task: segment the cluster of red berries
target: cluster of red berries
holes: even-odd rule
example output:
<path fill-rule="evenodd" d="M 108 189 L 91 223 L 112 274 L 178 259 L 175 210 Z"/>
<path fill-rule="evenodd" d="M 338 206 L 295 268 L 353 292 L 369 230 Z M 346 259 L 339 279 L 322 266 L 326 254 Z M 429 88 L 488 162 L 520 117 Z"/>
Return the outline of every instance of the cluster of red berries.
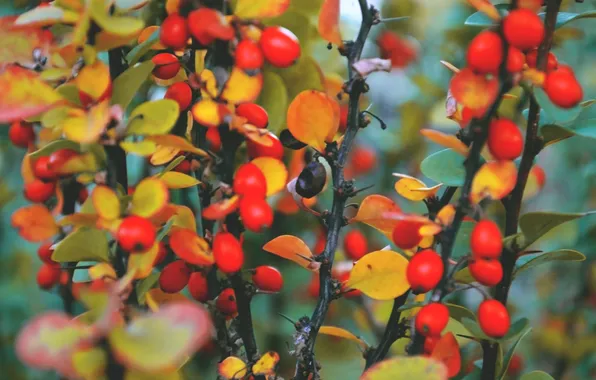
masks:
<path fill-rule="evenodd" d="M 46 290 L 50 289 L 56 285 L 61 281 L 61 276 L 62 272 L 59 263 L 55 262 L 51 257 L 53 253 L 52 242 L 48 242 L 41 244 L 37 251 L 38 256 L 43 263 L 39 270 L 38 270 L 36 279 L 38 286 L 42 289 Z"/>
<path fill-rule="evenodd" d="M 501 281 L 503 274 L 502 266 L 499 259 L 503 250 L 502 235 L 500 229 L 493 221 L 487 220 L 482 220 L 475 225 L 470 237 L 470 245 L 472 256 L 469 265 L 469 270 L 474 279 L 483 285 L 492 287 L 497 285 Z"/>
<path fill-rule="evenodd" d="M 255 232 L 261 232 L 264 228 L 268 228 L 272 225 L 274 216 L 272 208 L 266 201 L 267 189 L 267 181 L 262 171 L 255 165 L 251 163 L 247 163 L 240 166 L 234 176 L 233 187 L 234 192 L 241 197 L 239 208 L 240 216 L 245 227 L 249 230 Z"/>
<path fill-rule="evenodd" d="M 265 139 L 269 140 L 270 145 L 259 144 L 251 140 L 247 140 L 247 150 L 249 158 L 253 159 L 259 157 L 272 157 L 280 160 L 283 159 L 284 153 L 284 148 L 278 137 L 274 134 L 270 132 L 263 136 Z M 266 129 L 269 123 L 268 114 L 264 108 L 254 103 L 242 103 L 236 107 L 235 112 L 237 116 L 245 118 L 249 124 L 261 129 Z"/>

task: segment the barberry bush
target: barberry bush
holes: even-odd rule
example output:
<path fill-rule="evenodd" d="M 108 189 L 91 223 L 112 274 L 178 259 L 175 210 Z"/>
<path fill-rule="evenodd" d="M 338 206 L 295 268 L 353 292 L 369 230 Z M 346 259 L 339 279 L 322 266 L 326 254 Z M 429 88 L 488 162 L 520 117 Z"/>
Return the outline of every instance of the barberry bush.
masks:
<path fill-rule="evenodd" d="M 57 0 L 33 4 L 19 3 L 14 14 L 0 18 L 0 123 L 7 124 L 0 201 L 10 226 L 2 231 L 2 313 L 3 370 L 11 379 L 53 375 L 69 379 L 416 379 L 510 379 L 591 378 L 596 370 L 594 227 L 594 99 L 594 6 L 593 2 L 550 0 L 387 1 L 347 0 Z M 39 258 L 18 251 L 8 256 L 8 247 L 33 247 Z"/>

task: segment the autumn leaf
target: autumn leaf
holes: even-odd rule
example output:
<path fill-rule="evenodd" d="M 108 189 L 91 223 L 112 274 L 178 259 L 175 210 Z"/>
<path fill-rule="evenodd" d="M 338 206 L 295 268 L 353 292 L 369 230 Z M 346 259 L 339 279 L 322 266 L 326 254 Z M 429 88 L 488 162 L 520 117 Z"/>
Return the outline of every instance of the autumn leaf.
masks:
<path fill-rule="evenodd" d="M 202 215 L 204 219 L 211 220 L 217 220 L 222 219 L 233 212 L 238 208 L 240 198 L 238 195 L 234 195 L 233 197 L 211 204 L 203 210 Z"/>
<path fill-rule="evenodd" d="M 325 0 L 322 5 L 319 13 L 318 26 L 318 30 L 321 37 L 327 41 L 340 47 L 344 46 L 343 45 L 339 24 L 340 18 L 340 0 Z"/>
<path fill-rule="evenodd" d="M 36 242 L 41 242 L 47 240 L 55 235 L 60 231 L 50 211 L 44 205 L 38 204 L 33 204 L 35 205 L 26 206 L 19 209 L 14 212 L 11 217 L 11 226 L 16 229 L 21 237 L 27 241 Z"/>
<path fill-rule="evenodd" d="M 79 95 L 83 103 L 90 103 L 104 97 L 111 87 L 111 81 L 109 67 L 97 58 L 93 64 L 84 66 L 76 77 L 76 83 L 79 90 Z M 84 97 L 87 101 L 83 101 Z"/>
<path fill-rule="evenodd" d="M 147 137 L 147 139 L 156 143 L 159 147 L 158 149 L 168 148 L 172 150 L 167 152 L 161 153 L 165 156 L 166 154 L 169 158 L 170 155 L 174 156 L 178 153 L 171 154 L 176 149 L 180 151 L 188 152 L 202 156 L 207 156 L 206 152 L 196 147 L 189 141 L 183 137 L 175 135 L 167 134 L 163 135 L 155 136 L 151 136 Z M 158 165 L 158 163 L 153 163 L 151 164 Z"/>
<path fill-rule="evenodd" d="M 413 201 L 421 201 L 432 196 L 435 196 L 442 184 L 439 184 L 429 188 L 421 181 L 413 177 L 403 174 L 397 173 L 393 173 L 393 176 L 400 178 L 395 184 L 395 189 L 398 194 L 407 199 Z"/>
<path fill-rule="evenodd" d="M 179 106 L 176 101 L 169 99 L 162 99 L 158 100 L 145 102 L 136 107 L 130 114 L 127 130 L 127 135 L 135 135 L 154 136 L 167 134 L 174 126 L 180 114 Z"/>
<path fill-rule="evenodd" d="M 500 21 L 501 17 L 497 8 L 488 0 L 467 0 L 470 5 L 478 10 L 478 11 L 483 13 L 490 17 L 494 21 Z"/>
<path fill-rule="evenodd" d="M 206 98 L 200 100 L 193 105 L 191 110 L 194 120 L 198 123 L 209 128 L 217 127 L 224 122 L 224 118 L 230 114 L 230 112 L 226 105 L 215 101 L 211 99 Z"/>
<path fill-rule="evenodd" d="M 326 93 L 314 90 L 307 90 L 298 94 L 294 99 L 290 105 L 287 112 L 287 122 L 288 128 L 294 137 L 300 141 L 313 147 L 321 152 L 325 152 L 326 142 L 332 141 L 339 127 L 339 104 L 333 98 L 329 97 Z"/>
<path fill-rule="evenodd" d="M 99 217 L 108 220 L 114 220 L 120 217 L 120 201 L 118 197 L 114 191 L 110 188 L 103 185 L 99 185 L 93 189 L 91 196 L 93 203 L 95 209 Z"/>
<path fill-rule="evenodd" d="M 436 344 L 431 354 L 431 357 L 444 363 L 447 369 L 447 374 L 450 378 L 455 376 L 461 371 L 461 357 L 459 345 L 453 333 L 449 332 L 442 336 Z"/>
<path fill-rule="evenodd" d="M 170 240 L 169 238 L 170 247 L 177 256 L 188 263 L 201 266 L 211 266 L 214 262 L 214 258 L 212 253 L 206 240 L 199 236 L 192 230 L 184 228 L 175 228 L 170 234 Z"/>
<path fill-rule="evenodd" d="M 90 268 L 88 270 L 89 277 L 93 280 L 107 278 L 113 279 L 117 279 L 118 277 L 112 265 L 108 263 L 99 263 L 94 265 Z"/>
<path fill-rule="evenodd" d="M 409 285 L 405 275 L 406 268 L 408 264 L 408 260 L 396 252 L 388 250 L 382 250 L 369 253 L 356 262 L 351 272 L 348 280 L 346 286 L 351 288 L 360 290 L 365 294 L 370 297 L 377 300 L 388 300 L 393 299 L 403 294 L 409 289 Z"/>
<path fill-rule="evenodd" d="M 95 143 L 105 131 L 108 124 L 111 119 L 109 109 L 109 101 L 105 100 L 86 111 L 82 109 L 72 108 L 69 110 L 68 115 L 60 124 L 66 137 L 70 140 L 80 143 Z"/>
<path fill-rule="evenodd" d="M 32 69 L 40 65 L 42 59 L 49 56 L 51 51 L 53 39 L 51 35 L 41 28 L 31 25 L 22 26 L 15 24 L 19 17 L 15 16 L 0 17 L 0 67 L 18 62 L 20 66 Z M 3 85 L 2 88 L 8 88 Z"/>
<path fill-rule="evenodd" d="M 146 303 L 150 310 L 155 311 L 159 310 L 162 306 L 175 303 L 186 302 L 191 302 L 188 298 L 181 293 L 166 293 L 158 287 L 149 290 L 146 294 Z"/>
<path fill-rule="evenodd" d="M 275 372 L 275 368 L 280 359 L 279 354 L 274 351 L 269 351 L 261 356 L 257 361 L 252 367 L 252 371 L 253 375 L 273 375 Z"/>
<path fill-rule="evenodd" d="M 344 329 L 338 327 L 332 326 L 321 326 L 319 333 L 322 334 L 346 339 L 354 341 L 365 347 L 368 347 L 368 344 L 358 337 L 350 332 Z"/>
<path fill-rule="evenodd" d="M 148 140 L 145 140 L 136 142 L 130 141 L 124 141 L 120 142 L 120 147 L 128 153 L 144 157 L 150 156 L 155 154 L 158 148 L 156 144 L 152 141 Z"/>
<path fill-rule="evenodd" d="M 398 222 L 397 220 L 389 219 L 383 216 L 385 213 L 392 212 L 399 213 L 401 210 L 394 201 L 386 197 L 379 195 L 369 195 L 361 203 L 358 209 L 358 212 L 355 217 L 351 219 L 351 222 L 356 221 L 369 225 L 388 236 L 392 234 L 395 226 Z"/>
<path fill-rule="evenodd" d="M 252 102 L 256 101 L 261 91 L 263 84 L 263 76 L 261 72 L 253 76 L 248 75 L 244 70 L 234 67 L 227 82 L 221 94 L 221 98 L 233 104 L 238 104 L 246 102 Z"/>
<path fill-rule="evenodd" d="M 226 379 L 242 379 L 246 376 L 247 372 L 247 366 L 241 358 L 230 356 L 225 358 L 222 362 L 218 364 L 218 371 L 219 375 Z"/>
<path fill-rule="evenodd" d="M 419 132 L 424 136 L 435 143 L 447 148 L 451 148 L 451 149 L 465 157 L 467 157 L 468 153 L 468 147 L 460 140 L 456 136 L 443 133 L 439 131 L 430 129 L 423 129 Z"/>
<path fill-rule="evenodd" d="M 463 69 L 452 78 L 450 85 L 450 90 L 455 99 L 462 105 L 473 110 L 485 109 L 489 107 L 492 102 L 496 99 L 498 92 L 498 81 L 496 78 L 488 79 L 484 76 L 479 74 L 475 74 L 470 68 Z"/>
<path fill-rule="evenodd" d="M 474 203 L 478 203 L 483 199 L 488 197 L 494 200 L 498 200 L 503 198 L 511 192 L 515 186 L 517 178 L 517 167 L 513 161 L 492 161 L 484 164 L 477 172 L 472 182 L 470 200 Z"/>
<path fill-rule="evenodd" d="M 169 198 L 169 193 L 165 183 L 161 179 L 153 177 L 143 179 L 136 187 L 131 202 L 131 214 L 149 218 L 157 214 L 167 205 Z"/>
<path fill-rule="evenodd" d="M 285 187 L 288 177 L 288 172 L 283 162 L 275 158 L 269 157 L 259 157 L 252 160 L 251 162 L 259 168 L 263 173 L 266 179 L 267 185 L 267 196 L 275 194 L 283 190 Z"/>
<path fill-rule="evenodd" d="M 88 379 L 95 379 L 100 378 L 105 375 L 105 371 L 107 367 L 108 360 L 106 352 L 101 348 L 83 348 L 75 351 L 72 356 L 72 363 L 73 369 L 77 376 L 77 378 Z"/>
<path fill-rule="evenodd" d="M 157 145 L 156 150 L 150 157 L 150 163 L 155 166 L 163 165 L 173 160 L 180 151 L 180 149 L 176 147 L 165 146 L 161 145 Z M 154 140 L 148 140 L 154 143 Z M 182 138 L 184 142 L 187 141 Z M 178 135 L 174 137 L 179 137 Z"/>
<path fill-rule="evenodd" d="M 283 235 L 275 238 L 264 245 L 263 250 L 295 262 L 306 269 L 313 270 L 313 265 L 318 271 L 318 268 L 312 260 L 313 254 L 307 245 L 299 238 L 291 235 Z"/>
<path fill-rule="evenodd" d="M 409 380 L 413 379 L 436 380 L 448 380 L 447 369 L 443 363 L 434 359 L 421 356 L 400 356 L 393 358 L 384 360 L 374 365 L 364 372 L 359 380 Z"/>
<path fill-rule="evenodd" d="M 135 274 L 133 279 L 141 279 L 145 278 L 151 274 L 154 264 L 159 252 L 159 242 L 155 242 L 150 249 L 144 252 L 135 253 L 129 255 L 128 266 L 128 271 L 133 271 Z"/>
<path fill-rule="evenodd" d="M 234 12 L 237 17 L 245 19 L 256 19 L 277 17 L 284 13 L 290 5 L 291 0 L 238 0 Z"/>
<path fill-rule="evenodd" d="M 180 189 L 195 186 L 202 183 L 190 175 L 178 172 L 169 171 L 160 176 L 160 178 L 165 184 L 169 189 Z"/>
<path fill-rule="evenodd" d="M 3 90 L 0 96 L 0 123 L 8 123 L 38 115 L 64 102 L 63 97 L 51 87 L 41 80 L 38 73 L 17 66 L 11 65 L 0 70 L 0 86 Z"/>

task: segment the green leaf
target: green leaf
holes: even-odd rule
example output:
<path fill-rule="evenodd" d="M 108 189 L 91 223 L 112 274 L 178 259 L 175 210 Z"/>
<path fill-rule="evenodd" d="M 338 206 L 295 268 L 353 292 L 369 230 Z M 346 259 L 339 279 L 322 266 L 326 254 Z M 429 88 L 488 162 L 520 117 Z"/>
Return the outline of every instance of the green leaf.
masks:
<path fill-rule="evenodd" d="M 469 26 L 486 27 L 496 25 L 495 21 L 489 18 L 485 13 L 478 11 L 471 15 L 467 18 L 464 24 Z M 498 9 L 501 16 L 505 16 L 508 12 L 510 4 L 498 4 L 494 6 Z"/>
<path fill-rule="evenodd" d="M 401 356 L 384 360 L 376 364 L 364 372 L 359 380 L 374 380 L 387 379 L 400 380 L 413 379 L 436 380 L 442 380 L 447 378 L 447 369 L 445 365 L 435 359 L 419 356 Z"/>
<path fill-rule="evenodd" d="M 449 318 L 448 324 L 442 334 L 450 333 L 449 332 L 453 333 L 460 347 L 463 347 L 474 341 L 463 336 L 471 336 L 472 334 L 463 324 L 454 318 Z M 451 313 L 451 308 L 450 311 Z"/>
<path fill-rule="evenodd" d="M 266 109 L 269 117 L 269 122 L 268 129 L 277 134 L 285 127 L 286 114 L 288 105 L 288 94 L 282 78 L 276 73 L 265 71 L 263 78 L 263 89 L 257 101 L 257 103 Z"/>
<path fill-rule="evenodd" d="M 29 154 L 29 157 L 34 160 L 40 157 L 47 156 L 58 150 L 63 149 L 71 149 L 80 152 L 80 144 L 69 140 L 55 140 L 49 143 L 43 147 Z"/>
<path fill-rule="evenodd" d="M 519 222 L 521 230 L 524 235 L 524 247 L 520 248 L 525 248 L 530 245 L 544 235 L 553 228 L 564 223 L 577 219 L 589 214 L 590 213 L 565 213 L 543 212 L 533 212 L 522 215 Z"/>
<path fill-rule="evenodd" d="M 140 135 L 160 135 L 167 134 L 174 127 L 179 115 L 179 107 L 176 101 L 169 99 L 160 99 L 162 100 L 150 101 L 143 103 L 137 107 L 131 112 L 127 129 L 127 135 L 137 134 Z"/>
<path fill-rule="evenodd" d="M 471 274 L 468 268 L 467 267 L 460 270 L 454 275 L 454 279 L 455 281 L 460 283 L 469 284 L 475 282 L 475 280 Z"/>
<path fill-rule="evenodd" d="M 509 366 L 514 353 L 522 339 L 532 331 L 532 327 L 527 323 L 525 328 L 520 332 L 518 334 L 516 339 L 505 355 L 503 360 L 503 364 L 499 373 L 496 379 L 503 379 L 506 373 Z"/>
<path fill-rule="evenodd" d="M 273 69 L 273 72 L 277 73 L 283 80 L 286 86 L 288 99 L 293 100 L 296 95 L 305 90 L 313 89 L 322 91 L 324 88 L 324 78 L 321 70 L 317 62 L 311 57 L 303 54 L 295 64 L 287 68 L 281 69 Z"/>
<path fill-rule="evenodd" d="M 158 177 L 160 177 L 164 174 L 172 170 L 184 160 L 186 158 L 183 156 L 179 156 L 175 158 L 164 168 L 164 169 L 160 174 L 159 172 Z"/>
<path fill-rule="evenodd" d="M 474 313 L 470 310 L 460 305 L 452 304 L 447 302 L 446 306 L 448 307 L 450 316 L 454 319 L 461 322 L 462 318 L 468 318 L 473 320 L 475 317 Z"/>
<path fill-rule="evenodd" d="M 468 318 L 463 318 L 461 322 L 466 328 L 475 337 L 479 339 L 483 339 L 488 340 L 493 342 L 497 341 L 495 339 L 487 336 L 482 330 L 476 321 L 472 319 Z"/>
<path fill-rule="evenodd" d="M 145 296 L 146 292 L 155 287 L 158 281 L 160 273 L 154 272 L 145 278 L 138 281 L 136 285 L 136 291 L 138 302 L 141 305 L 145 304 Z"/>
<path fill-rule="evenodd" d="M 510 327 L 509 330 L 505 336 L 497 340 L 503 343 L 507 341 L 515 338 L 524 331 L 528 328 L 529 328 L 530 324 L 529 320 L 526 318 L 521 318 L 513 323 Z"/>
<path fill-rule="evenodd" d="M 109 258 L 108 241 L 105 232 L 94 228 L 80 228 L 67 236 L 57 245 L 52 255 L 52 259 L 57 262 L 88 261 L 109 262 Z"/>
<path fill-rule="evenodd" d="M 462 380 L 481 380 L 481 369 L 474 367 L 474 370 L 461 379 Z"/>
<path fill-rule="evenodd" d="M 544 141 L 544 145 L 547 146 L 574 136 L 575 134 L 574 132 L 564 127 L 554 124 L 548 124 L 541 127 L 540 131 Z"/>
<path fill-rule="evenodd" d="M 539 105 L 543 108 L 548 120 L 548 123 L 545 119 L 544 123 L 562 125 L 569 124 L 576 120 L 584 108 L 580 105 L 577 106 L 570 109 L 563 109 L 558 107 L 552 103 L 542 88 L 534 88 L 533 91 L 534 96 Z"/>
<path fill-rule="evenodd" d="M 442 183 L 447 186 L 462 186 L 465 180 L 465 173 L 464 162 L 465 158 L 451 149 L 446 149 L 435 153 L 425 158 L 421 163 L 420 168 L 423 174 L 429 178 L 439 183 Z"/>
<path fill-rule="evenodd" d="M 95 261 L 81 261 L 76 264 L 76 267 L 73 273 L 72 281 L 73 283 L 88 282 L 92 281 L 87 268 L 81 269 L 78 268 L 81 267 L 88 267 L 97 264 L 97 262 Z"/>
<path fill-rule="evenodd" d="M 124 111 L 128 106 L 142 85 L 146 80 L 152 71 L 155 65 L 150 59 L 136 66 L 130 68 L 125 71 L 114 80 L 111 102 L 112 105 L 119 104 Z"/>
<path fill-rule="evenodd" d="M 581 13 L 561 12 L 557 13 L 557 18 L 555 28 L 559 28 L 566 24 L 571 22 L 575 20 L 586 18 L 596 18 L 596 11 L 589 11 Z M 545 18 L 545 13 L 543 12 L 538 15 L 543 19 Z"/>
<path fill-rule="evenodd" d="M 583 254 L 577 251 L 568 249 L 563 249 L 554 251 L 541 254 L 525 263 L 515 270 L 513 275 L 514 279 L 519 273 L 532 268 L 541 264 L 556 261 L 583 261 L 587 258 Z"/>
<path fill-rule="evenodd" d="M 159 41 L 160 29 L 157 29 L 144 41 L 136 46 L 127 54 L 125 58 L 131 67 L 135 65 L 143 56 L 144 54 L 148 52 L 155 43 Z"/>
<path fill-rule="evenodd" d="M 554 380 L 554 378 L 547 373 L 543 371 L 533 371 L 531 372 L 525 373 L 525 374 L 521 376 L 520 380 Z"/>
<path fill-rule="evenodd" d="M 470 252 L 470 236 L 474 227 L 476 223 L 469 221 L 463 221 L 460 228 L 457 233 L 454 245 L 452 258 L 456 260 L 466 255 Z"/>
<path fill-rule="evenodd" d="M 427 303 L 423 302 L 417 302 L 413 303 L 409 303 L 411 304 L 404 305 L 398 308 L 398 311 L 401 312 L 405 311 L 419 307 L 422 307 Z"/>
<path fill-rule="evenodd" d="M 170 231 L 174 221 L 174 218 L 170 218 L 166 223 L 159 231 L 156 237 L 156 241 L 162 241 L 164 238 Z"/>

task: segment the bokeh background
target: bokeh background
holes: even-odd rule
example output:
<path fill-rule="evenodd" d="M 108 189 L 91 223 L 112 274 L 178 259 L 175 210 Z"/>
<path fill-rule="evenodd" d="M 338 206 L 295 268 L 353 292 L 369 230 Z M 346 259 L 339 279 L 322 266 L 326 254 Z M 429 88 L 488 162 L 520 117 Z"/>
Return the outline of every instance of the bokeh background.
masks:
<path fill-rule="evenodd" d="M 380 9 L 383 18 L 410 16 L 407 20 L 384 23 L 374 28 L 364 50 L 364 57 L 379 56 L 376 36 L 384 30 L 394 31 L 416 48 L 417 58 L 406 67 L 395 69 L 390 73 L 375 73 L 369 79 L 370 91 L 367 95 L 370 110 L 384 120 L 389 129 L 382 131 L 375 120 L 357 138 L 359 149 L 373 152 L 376 162 L 372 171 L 357 177 L 359 186 L 375 185 L 370 191 L 394 198 L 403 209 L 423 213 L 425 205 L 401 200 L 393 189 L 395 172 L 416 176 L 434 185 L 419 172 L 419 164 L 424 157 L 441 148 L 423 140 L 418 131 L 424 127 L 454 133 L 460 127 L 445 117 L 445 98 L 451 74 L 439 61 L 446 60 L 458 67 L 464 66 L 466 44 L 482 29 L 464 25 L 464 20 L 475 11 L 462 0 L 369 0 Z M 562 248 L 574 248 L 588 257 L 584 263 L 556 262 L 527 271 L 517 278 L 511 292 L 510 303 L 515 318 L 530 317 L 534 329 L 522 343 L 520 351 L 526 370 L 541 369 L 557 378 L 583 379 L 596 378 L 596 217 L 590 216 L 556 228 L 532 247 L 546 251 Z M 10 228 L 10 214 L 25 203 L 21 194 L 20 162 L 25 152 L 11 146 L 7 138 L 7 128 L 0 129 L 0 379 L 52 379 L 54 375 L 25 369 L 14 356 L 13 343 L 17 330 L 31 317 L 45 310 L 62 308 L 58 292 L 44 292 L 36 287 L 35 276 L 40 263 L 36 256 L 37 246 L 24 241 Z M 280 294 L 256 296 L 252 305 L 257 339 L 261 351 L 274 350 L 281 354 L 281 374 L 289 379 L 295 361 L 287 352 L 294 326 L 277 314 L 282 313 L 294 319 L 311 314 L 316 301 L 307 294 L 311 274 L 295 265 L 264 252 L 260 247 L 279 234 L 296 234 L 314 248 L 320 229 L 315 217 L 300 213 L 292 215 L 277 214 L 273 228 L 262 235 L 247 233 L 245 247 L 250 267 L 265 263 L 278 266 L 286 279 L 285 287 Z M 320 0 L 293 0 L 289 13 L 269 23 L 287 27 L 301 39 L 303 58 L 286 73 L 268 72 L 261 100 L 273 115 L 271 129 L 277 132 L 284 128 L 284 111 L 295 94 L 307 87 L 324 89 L 323 77 L 346 76 L 345 60 L 317 36 L 316 23 Z M 536 161 L 546 172 L 546 186 L 524 206 L 524 211 L 537 210 L 576 212 L 596 209 L 596 139 L 574 137 L 544 149 Z M 585 99 L 596 99 L 596 19 L 584 19 L 557 30 L 554 51 L 560 61 L 573 66 L 584 88 Z M 371 318 L 382 324 L 389 314 L 391 302 L 360 303 L 353 300 L 341 299 L 333 304 L 325 324 L 344 327 L 375 345 L 376 337 L 369 324 Z M 364 364 L 359 347 L 352 342 L 319 336 L 316 352 L 326 379 L 358 379 Z M 191 378 L 213 379 L 217 353 L 206 349 L 184 368 Z M 342 0 L 342 32 L 346 40 L 356 35 L 360 16 L 357 0 Z M 32 6 L 32 2 L 1 0 L 0 15 L 17 14 Z M 596 1 L 586 0 L 581 4 L 563 0 L 563 10 L 580 12 L 596 10 Z M 360 227 L 369 239 L 370 250 L 379 249 L 388 243 L 380 234 L 365 226 Z M 163 1 L 153 0 L 151 6 L 139 14 L 153 23 L 163 11 Z M 481 354 L 479 345 L 462 340 L 466 363 L 479 359 Z M 584 109 L 578 120 L 596 129 L 596 107 Z M 457 296 L 458 301 L 474 310 L 479 300 L 478 294 L 472 291 Z M 146 87 L 138 96 L 138 100 L 163 96 L 163 89 Z M 500 221 L 504 210 L 496 203 L 488 207 L 488 214 Z M 516 100 L 507 100 L 501 110 L 502 115 L 514 115 Z M 328 192 L 319 198 L 318 208 L 325 209 L 329 203 Z M 137 165 L 130 165 L 132 184 L 138 180 Z M 391 350 L 395 353 L 403 352 L 404 341 L 398 341 Z M 523 117 L 517 118 L 523 128 Z"/>

